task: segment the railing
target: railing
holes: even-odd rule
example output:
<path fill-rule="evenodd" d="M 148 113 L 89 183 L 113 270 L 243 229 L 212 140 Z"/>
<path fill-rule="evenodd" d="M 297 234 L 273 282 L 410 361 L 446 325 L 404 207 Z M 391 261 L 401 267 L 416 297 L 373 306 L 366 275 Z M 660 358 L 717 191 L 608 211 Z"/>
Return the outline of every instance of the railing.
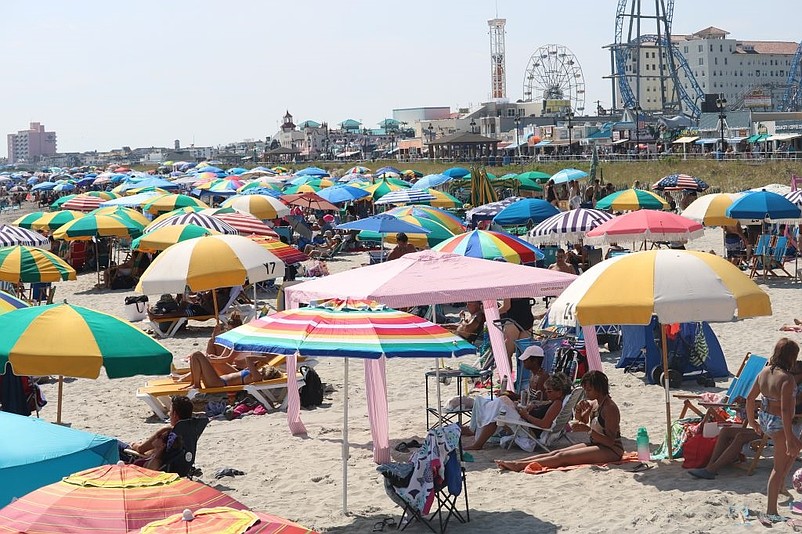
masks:
<path fill-rule="evenodd" d="M 719 153 L 673 152 L 669 153 L 648 153 L 634 154 L 616 153 L 598 154 L 599 163 L 610 162 L 626 162 L 676 160 L 705 160 L 712 161 L 721 160 L 730 161 L 759 162 L 769 160 L 802 160 L 802 152 L 739 152 L 724 154 L 723 159 Z M 593 158 L 592 154 L 582 154 L 569 154 L 525 156 L 517 157 L 483 157 L 472 160 L 464 158 L 439 158 L 434 159 L 426 157 L 398 157 L 393 159 L 400 162 L 433 161 L 447 163 L 459 162 L 466 163 L 475 163 L 492 166 L 520 165 L 524 166 L 547 162 L 573 162 L 589 164 Z"/>

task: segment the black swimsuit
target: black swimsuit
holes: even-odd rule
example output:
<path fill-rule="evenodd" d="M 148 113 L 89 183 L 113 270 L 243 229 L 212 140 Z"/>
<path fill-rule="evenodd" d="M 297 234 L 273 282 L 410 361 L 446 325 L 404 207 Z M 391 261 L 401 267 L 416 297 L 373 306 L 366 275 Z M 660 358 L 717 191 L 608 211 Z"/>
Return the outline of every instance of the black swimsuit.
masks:
<path fill-rule="evenodd" d="M 591 436 L 590 444 L 609 449 L 617 455 L 619 459 L 623 456 L 624 449 L 621 438 L 620 429 L 615 438 L 614 445 L 610 446 L 594 442 Z M 598 406 L 597 413 L 597 421 L 604 431 L 603 433 L 606 435 L 606 427 L 604 419 L 602 415 L 602 407 L 610 397 L 608 396 L 601 405 Z"/>

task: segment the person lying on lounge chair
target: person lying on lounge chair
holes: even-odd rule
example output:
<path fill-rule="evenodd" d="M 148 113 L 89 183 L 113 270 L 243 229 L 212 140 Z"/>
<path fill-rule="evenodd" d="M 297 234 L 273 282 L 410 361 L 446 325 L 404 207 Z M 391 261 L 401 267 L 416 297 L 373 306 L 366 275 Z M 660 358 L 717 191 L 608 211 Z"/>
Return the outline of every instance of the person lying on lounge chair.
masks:
<path fill-rule="evenodd" d="M 272 356 L 266 355 L 249 355 L 245 359 L 248 368 L 221 375 L 214 367 L 208 356 L 199 351 L 197 351 L 190 355 L 190 373 L 178 381 L 190 380 L 189 388 L 199 389 L 203 387 L 209 388 L 214 387 L 221 387 L 233 385 L 242 385 L 260 381 L 273 379 L 281 376 L 281 371 L 269 365 L 258 365 Z"/>
<path fill-rule="evenodd" d="M 620 434 L 620 412 L 618 407 L 609 395 L 609 382 L 605 374 L 600 371 L 590 371 L 581 378 L 581 385 L 585 392 L 586 399 L 577 404 L 575 415 L 580 422 L 589 422 L 590 438 L 589 443 L 581 443 L 558 450 L 513 461 L 496 460 L 499 469 L 521 472 L 534 463 L 543 468 L 553 468 L 584 464 L 608 463 L 621 460 L 624 450 Z"/>

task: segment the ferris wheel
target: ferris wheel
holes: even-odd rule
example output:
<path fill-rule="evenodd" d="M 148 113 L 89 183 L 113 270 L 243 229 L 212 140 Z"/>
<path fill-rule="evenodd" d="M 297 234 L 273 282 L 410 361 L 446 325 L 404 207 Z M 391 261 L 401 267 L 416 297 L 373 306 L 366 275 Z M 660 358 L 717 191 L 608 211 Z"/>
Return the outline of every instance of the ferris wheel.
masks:
<path fill-rule="evenodd" d="M 566 100 L 570 102 L 571 110 L 578 114 L 583 114 L 585 105 L 585 83 L 581 67 L 577 59 L 567 47 L 555 44 L 549 44 L 540 47 L 532 54 L 526 68 L 523 87 L 524 101 L 551 100 Z"/>

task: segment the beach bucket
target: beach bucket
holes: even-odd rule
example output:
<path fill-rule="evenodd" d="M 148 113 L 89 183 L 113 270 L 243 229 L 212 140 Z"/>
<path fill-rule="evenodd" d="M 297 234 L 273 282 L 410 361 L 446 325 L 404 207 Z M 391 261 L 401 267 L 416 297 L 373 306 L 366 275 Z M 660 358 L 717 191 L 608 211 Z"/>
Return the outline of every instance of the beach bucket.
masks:
<path fill-rule="evenodd" d="M 145 294 L 140 296 L 130 296 L 125 298 L 125 303 L 124 314 L 127 319 L 132 322 L 136 322 L 144 320 L 147 316 L 148 297 Z"/>

